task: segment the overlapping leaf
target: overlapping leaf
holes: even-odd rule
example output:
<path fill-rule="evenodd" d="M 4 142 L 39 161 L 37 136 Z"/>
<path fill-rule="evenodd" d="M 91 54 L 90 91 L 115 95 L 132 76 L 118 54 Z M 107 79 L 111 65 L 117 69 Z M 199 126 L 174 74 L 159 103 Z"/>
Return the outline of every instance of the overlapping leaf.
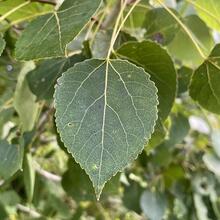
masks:
<path fill-rule="evenodd" d="M 145 71 L 126 61 L 118 60 L 101 60 L 93 59 L 81 63 L 70 69 L 59 79 L 55 92 L 56 122 L 58 130 L 64 143 L 68 150 L 90 177 L 93 183 L 98 199 L 106 182 L 114 175 L 126 167 L 128 163 L 135 159 L 140 152 L 142 151 L 152 132 L 157 118 L 157 92 L 156 88 Z"/>
<path fill-rule="evenodd" d="M 64 2 L 58 10 L 38 18 L 32 22 L 30 24 L 26 29 L 17 43 L 16 48 L 16 58 L 19 59 L 24 60 L 39 59 L 51 57 L 58 57 L 65 56 L 67 44 L 75 38 L 97 10 L 100 6 L 101 0 L 86 0 L 82 1 L 78 0 L 65 0 Z"/>
<path fill-rule="evenodd" d="M 175 98 L 176 92 L 176 72 L 172 61 L 170 57 L 166 51 L 157 44 L 150 41 L 145 41 L 140 43 L 136 42 L 131 42 L 123 45 L 118 51 L 119 56 L 129 60 L 143 67 L 151 76 L 151 78 L 155 83 L 158 90 L 159 106 L 159 115 L 161 119 L 165 119 L 168 115 L 172 107 Z"/>
<path fill-rule="evenodd" d="M 69 58 L 58 58 L 45 61 L 44 61 L 37 66 L 37 68 L 32 71 L 28 73 L 27 78 L 28 83 L 31 91 L 36 95 L 38 99 L 51 99 L 53 98 L 54 88 L 57 78 L 61 76 L 61 74 L 71 67 L 76 63 L 83 61 L 85 57 L 81 55 L 76 55 Z"/>
<path fill-rule="evenodd" d="M 17 145 L 13 145 L 4 140 L 0 140 L 0 177 L 6 179 L 10 177 L 22 167 L 23 152 L 23 148 L 21 146 Z"/>
<path fill-rule="evenodd" d="M 199 66 L 204 60 L 204 59 L 198 51 L 198 50 L 195 45 L 195 44 L 183 28 L 180 28 L 172 42 L 167 47 L 170 54 L 177 60 L 188 67 L 192 67 L 194 68 Z M 207 55 L 211 52 L 212 48 L 214 45 L 214 41 L 209 29 L 207 26 L 198 16 L 194 15 L 190 15 L 186 17 L 185 17 L 183 21 L 183 22 L 185 26 L 188 30 L 191 36 L 194 40 L 199 46 L 204 54 Z"/>
<path fill-rule="evenodd" d="M 220 89 L 219 85 L 220 81 L 220 44 L 218 44 L 213 50 L 208 58 L 194 73 L 191 81 L 190 88 L 190 96 L 196 101 L 204 108 L 214 113 L 220 114 Z"/>
<path fill-rule="evenodd" d="M 156 41 L 164 45 L 165 45 L 172 41 L 175 36 L 176 33 L 178 32 L 179 26 L 175 19 L 163 8 L 158 8 L 150 10 L 147 14 L 146 14 L 144 23 L 143 24 L 143 28 L 147 29 L 146 30 L 145 37 Z M 174 10 L 171 11 L 174 13 L 178 17 L 179 17 L 178 13 Z"/>
<path fill-rule="evenodd" d="M 1 1 L 0 6 L 1 4 L 0 11 L 0 23 L 4 24 L 0 29 L 5 29 L 11 26 L 19 23 L 25 20 L 31 19 L 37 16 L 51 12 L 53 10 L 53 6 L 48 4 L 42 4 L 37 2 L 33 2 L 24 0 L 15 0 L 17 1 L 12 0 L 8 0 L 6 1 Z M 7 19 L 7 22 L 3 23 L 4 20 Z"/>
<path fill-rule="evenodd" d="M 195 0 L 193 1 L 192 1 L 194 6 L 197 11 L 199 15 L 207 24 L 209 26 L 212 28 L 217 30 L 220 31 L 220 1 L 218 0 L 208 0 L 210 1 L 204 0 Z"/>

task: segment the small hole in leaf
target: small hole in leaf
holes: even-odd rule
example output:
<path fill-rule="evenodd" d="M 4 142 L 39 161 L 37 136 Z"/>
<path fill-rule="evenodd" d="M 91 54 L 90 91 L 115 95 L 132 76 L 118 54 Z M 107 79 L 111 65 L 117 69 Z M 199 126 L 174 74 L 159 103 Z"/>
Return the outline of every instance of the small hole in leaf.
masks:
<path fill-rule="evenodd" d="M 74 125 L 74 124 L 70 122 L 66 125 L 68 125 L 68 127 L 73 127 Z"/>

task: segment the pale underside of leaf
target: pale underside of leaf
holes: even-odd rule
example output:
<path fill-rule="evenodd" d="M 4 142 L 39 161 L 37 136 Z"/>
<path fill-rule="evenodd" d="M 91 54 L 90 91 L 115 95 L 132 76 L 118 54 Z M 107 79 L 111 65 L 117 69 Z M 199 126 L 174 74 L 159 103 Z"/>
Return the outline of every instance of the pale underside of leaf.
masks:
<path fill-rule="evenodd" d="M 62 57 L 66 55 L 66 48 L 67 44 L 73 40 L 80 32 L 83 28 L 89 21 L 91 17 L 95 14 L 101 4 L 101 0 L 96 0 L 92 1 L 88 0 L 84 0 L 83 2 L 79 0 L 65 0 L 64 2 L 58 10 L 38 18 L 32 22 L 30 24 L 19 39 L 16 45 L 16 52 L 15 54 L 17 59 L 24 60 L 40 59 L 54 57 Z"/>
<path fill-rule="evenodd" d="M 68 150 L 89 176 L 93 183 L 98 200 L 106 182 L 119 171 L 125 168 L 143 149 L 145 144 L 149 139 L 154 128 L 157 117 L 157 90 L 153 82 L 149 79 L 149 75 L 142 69 L 126 61 L 118 60 L 100 60 L 92 59 L 76 65 L 63 74 L 63 75 L 58 81 L 55 92 L 56 122 L 61 138 Z"/>
<path fill-rule="evenodd" d="M 15 91 L 14 96 L 13 104 L 19 116 L 19 120 L 23 131 L 31 131 L 33 128 L 38 115 L 39 105 L 39 103 L 36 103 L 36 98 L 34 94 L 32 94 L 28 86 L 26 76 L 29 72 L 35 68 L 35 66 L 34 62 L 30 61 L 25 63 L 19 75 L 18 80 Z"/>

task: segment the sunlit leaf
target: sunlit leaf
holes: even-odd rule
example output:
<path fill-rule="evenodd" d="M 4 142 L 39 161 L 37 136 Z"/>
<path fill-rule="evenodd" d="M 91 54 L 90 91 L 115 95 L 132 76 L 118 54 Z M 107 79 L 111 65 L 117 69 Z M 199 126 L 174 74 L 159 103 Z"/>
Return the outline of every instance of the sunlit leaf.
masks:
<path fill-rule="evenodd" d="M 40 59 L 44 58 L 53 57 L 62 57 L 66 55 L 66 47 L 68 43 L 72 41 L 89 21 L 90 19 L 100 6 L 101 0 L 84 0 L 83 2 L 79 0 L 65 0 L 58 10 L 56 10 L 52 13 L 47 14 L 42 16 L 31 22 L 22 35 L 18 41 L 16 45 L 16 58 L 22 60 Z"/>
<path fill-rule="evenodd" d="M 38 15 L 40 15 L 44 13 L 49 13 L 53 8 L 53 6 L 46 4 L 47 5 L 36 2 L 34 2 L 23 0 L 15 0 L 17 1 L 11 0 L 7 0 L 5 1 L 1 1 L 0 14 L 8 20 L 6 21 L 9 21 L 13 23 L 14 24 L 16 24 L 27 19 L 30 19 L 37 16 Z M 0 23 L 1 21 L 1 17 L 0 18 Z"/>
<path fill-rule="evenodd" d="M 217 30 L 220 31 L 220 1 L 216 0 L 208 0 L 210 1 L 202 0 L 194 0 L 192 4 L 196 7 L 195 8 L 199 15 L 207 24 L 209 26 L 212 28 Z"/>

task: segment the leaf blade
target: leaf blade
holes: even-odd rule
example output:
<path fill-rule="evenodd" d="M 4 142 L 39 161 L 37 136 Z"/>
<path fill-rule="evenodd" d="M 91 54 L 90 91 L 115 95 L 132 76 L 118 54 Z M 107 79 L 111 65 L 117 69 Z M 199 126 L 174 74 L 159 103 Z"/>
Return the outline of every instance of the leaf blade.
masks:
<path fill-rule="evenodd" d="M 101 0 L 96 0 L 92 2 L 90 0 L 86 0 L 82 3 L 78 0 L 65 0 L 64 2 L 58 10 L 48 14 L 42 16 L 31 22 L 17 42 L 16 47 L 15 55 L 17 59 L 22 60 L 42 59 L 46 58 L 57 57 L 62 57 L 66 55 L 66 47 L 68 43 L 74 39 L 88 22 L 93 15 L 97 10 L 101 4 Z"/>
<path fill-rule="evenodd" d="M 84 60 L 85 58 L 84 56 L 80 55 L 76 55 L 69 58 L 58 58 L 44 61 L 37 66 L 37 68 L 27 74 L 27 80 L 31 91 L 36 95 L 39 100 L 44 99 L 48 100 L 52 99 L 54 91 L 54 86 L 56 82 L 57 78 L 61 76 L 61 74 L 74 65 L 74 64 Z"/>
<path fill-rule="evenodd" d="M 212 113 L 220 114 L 220 92 L 219 85 L 220 79 L 219 75 L 220 71 L 220 61 L 219 57 L 220 51 L 220 44 L 218 44 L 212 51 L 209 57 L 205 61 L 199 68 L 195 70 L 192 77 L 189 89 L 190 95 L 193 99 L 194 101 L 198 102 L 201 106 L 209 111 L 214 112 Z"/>
<path fill-rule="evenodd" d="M 149 75 L 142 69 L 126 61 L 118 60 L 104 61 L 106 60 L 89 60 L 78 64 L 74 67 L 70 69 L 59 79 L 55 92 L 56 124 L 62 140 L 69 151 L 89 176 L 92 181 L 98 199 L 106 182 L 119 171 L 125 168 L 128 163 L 135 159 L 140 152 L 144 149 L 145 142 L 149 139 L 154 127 L 157 117 L 157 101 L 156 88 L 151 80 L 149 80 Z M 120 91 L 121 97 L 117 97 L 116 91 Z M 133 85 L 129 80 L 134 80 Z M 140 99 L 143 94 L 144 100 Z"/>

